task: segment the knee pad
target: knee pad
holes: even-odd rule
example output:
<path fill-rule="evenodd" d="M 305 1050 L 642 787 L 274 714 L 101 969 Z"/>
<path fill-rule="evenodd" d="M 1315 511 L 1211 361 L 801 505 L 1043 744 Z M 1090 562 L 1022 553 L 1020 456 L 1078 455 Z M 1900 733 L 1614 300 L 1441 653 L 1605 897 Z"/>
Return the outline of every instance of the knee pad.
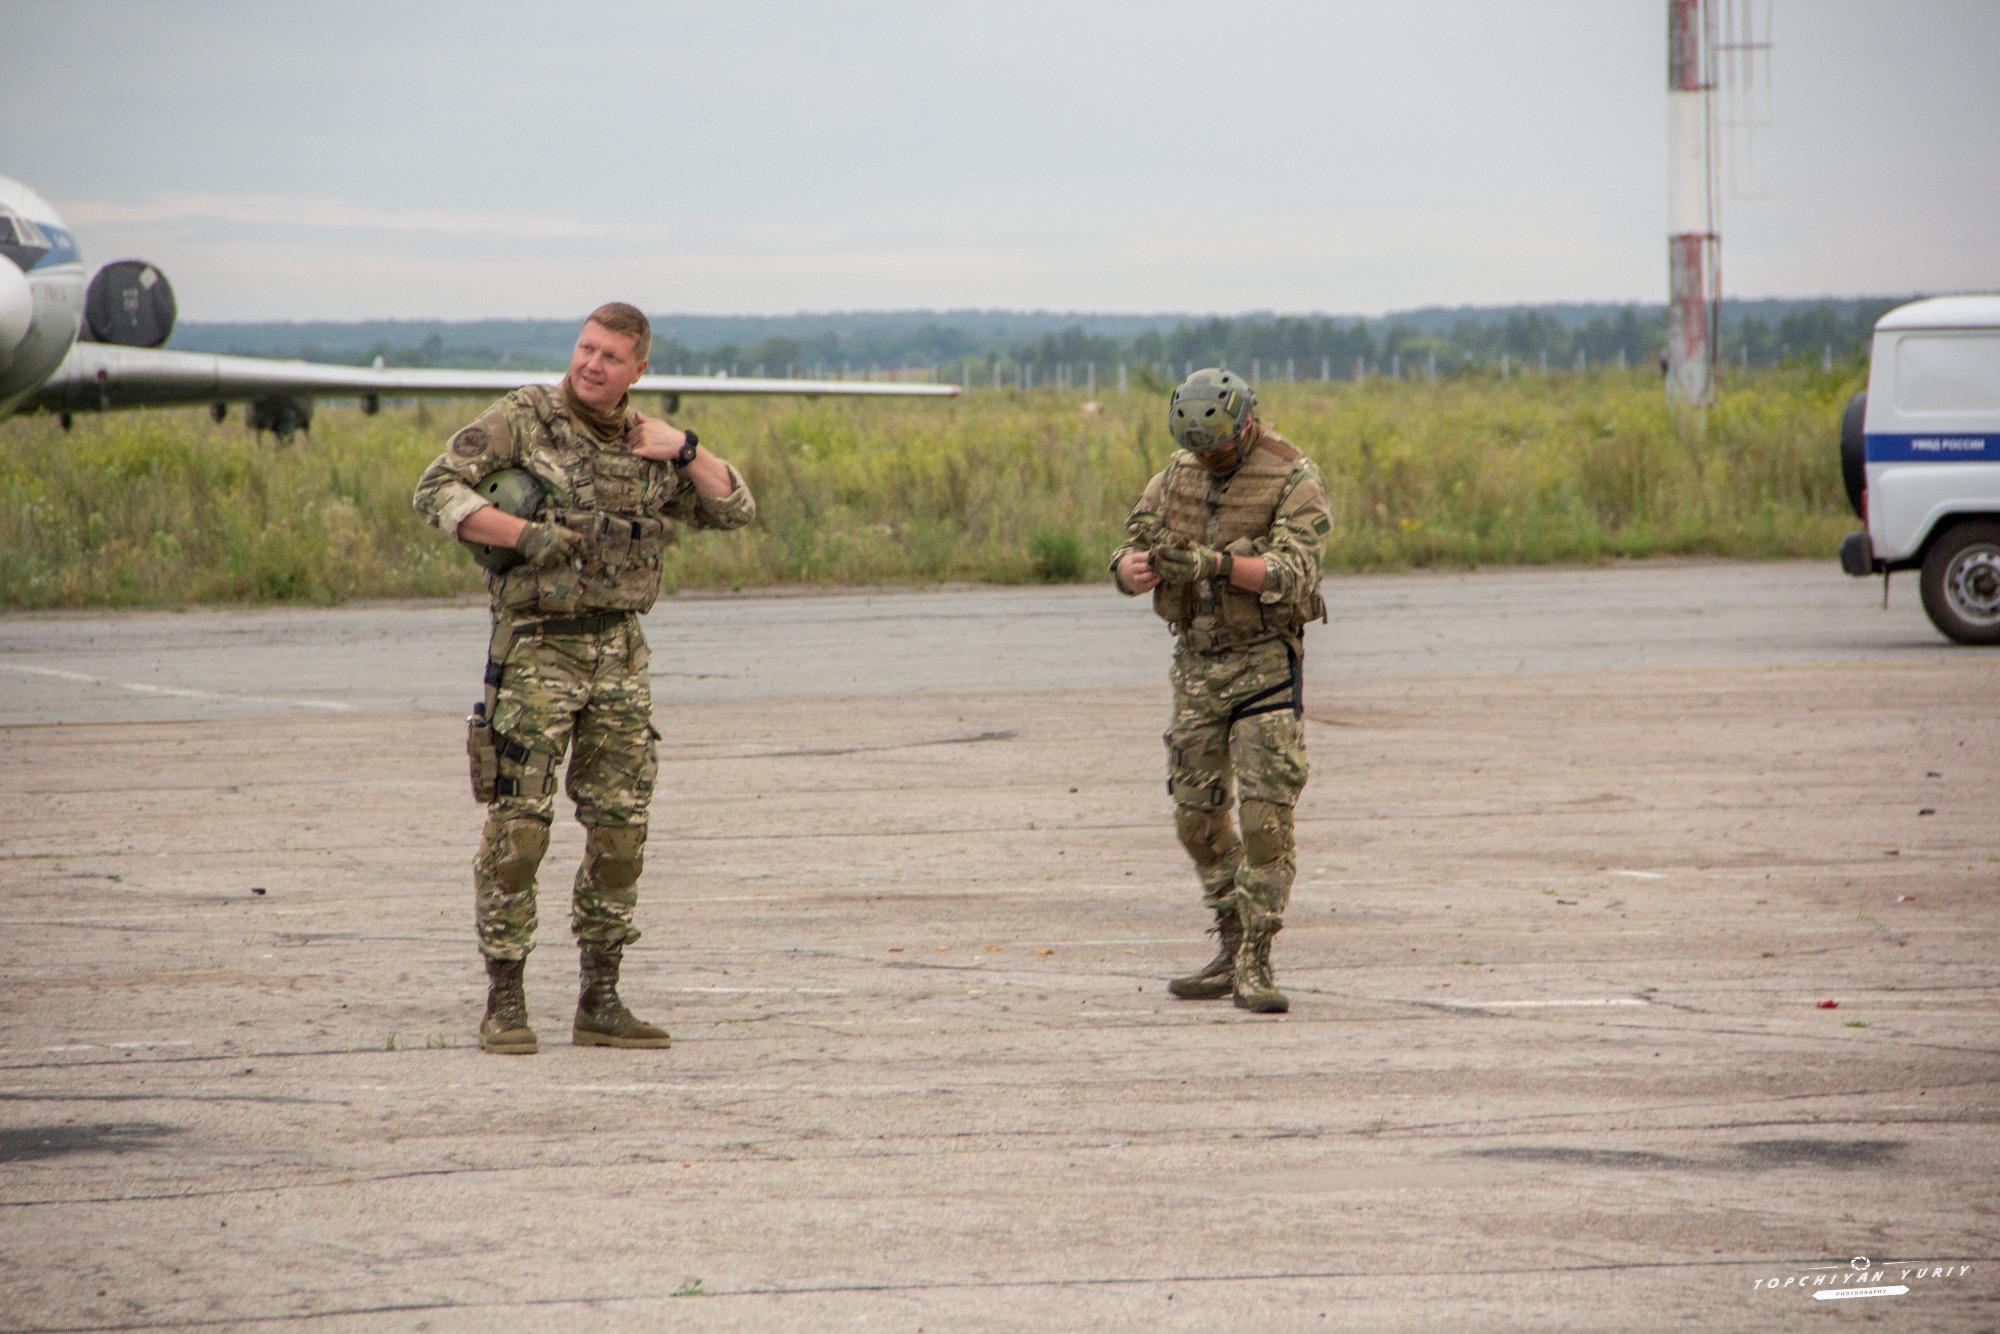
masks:
<path fill-rule="evenodd" d="M 636 884 L 643 868 L 643 853 L 648 831 L 643 827 L 592 828 L 587 831 L 585 862 L 591 879 L 605 890 L 626 891 Z"/>
<path fill-rule="evenodd" d="M 1293 811 L 1291 807 L 1261 800 L 1247 800 L 1241 803 L 1246 861 L 1254 865 L 1263 865 L 1290 856 L 1294 848 Z"/>
<path fill-rule="evenodd" d="M 487 850 L 491 872 L 495 880 L 510 889 L 519 890 L 531 885 L 549 843 L 549 825 L 533 818 L 517 817 L 508 819 L 489 821 L 486 833 Z"/>
<path fill-rule="evenodd" d="M 1176 806 L 1176 834 L 1197 865 L 1206 868 L 1227 860 L 1237 850 L 1239 841 L 1226 811 L 1204 811 L 1185 806 Z"/>

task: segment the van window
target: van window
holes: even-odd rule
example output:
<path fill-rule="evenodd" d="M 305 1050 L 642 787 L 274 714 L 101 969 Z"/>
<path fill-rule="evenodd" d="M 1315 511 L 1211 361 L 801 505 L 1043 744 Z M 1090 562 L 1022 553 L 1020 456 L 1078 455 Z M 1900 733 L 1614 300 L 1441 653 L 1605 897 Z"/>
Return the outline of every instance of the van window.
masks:
<path fill-rule="evenodd" d="M 2000 337 L 1989 331 L 1966 333 L 1911 333 L 1900 338 L 1896 351 L 1895 402 L 1899 415 L 2000 413 Z"/>

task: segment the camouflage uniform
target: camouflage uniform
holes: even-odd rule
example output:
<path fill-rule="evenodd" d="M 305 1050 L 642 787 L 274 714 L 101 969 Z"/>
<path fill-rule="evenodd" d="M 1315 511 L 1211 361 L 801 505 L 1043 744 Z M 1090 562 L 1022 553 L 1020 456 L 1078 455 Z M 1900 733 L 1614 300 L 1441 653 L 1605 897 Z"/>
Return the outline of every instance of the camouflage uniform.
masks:
<path fill-rule="evenodd" d="M 1125 554 L 1177 540 L 1266 561 L 1262 591 L 1239 590 L 1220 577 L 1192 583 L 1162 583 L 1153 592 L 1154 608 L 1177 637 L 1171 674 L 1175 711 L 1164 739 L 1168 752 L 1168 789 L 1176 804 L 1176 831 L 1195 864 L 1204 895 L 1226 943 L 1261 929 L 1267 939 L 1282 923 L 1296 872 L 1292 812 L 1309 775 L 1303 728 L 1303 633 L 1306 622 L 1326 615 L 1319 591 L 1323 541 L 1331 526 L 1324 483 L 1317 465 L 1253 418 L 1245 433 L 1239 465 L 1225 476 L 1212 473 L 1193 452 L 1182 448 L 1150 482 L 1126 523 L 1128 538 L 1112 556 L 1113 572 Z M 1232 816 L 1240 803 L 1243 833 L 1239 839 Z"/>
<path fill-rule="evenodd" d="M 500 468 L 524 467 L 541 482 L 547 495 L 540 516 L 583 535 L 581 556 L 539 568 L 523 565 L 486 576 L 494 615 L 499 679 L 490 723 L 500 748 L 499 782 L 473 866 L 480 951 L 490 960 L 521 960 L 532 949 L 537 925 L 535 875 L 547 847 L 558 771 L 568 752 L 567 790 L 586 833 L 586 849 L 573 886 L 571 926 L 581 946 L 612 958 L 640 937 L 633 922 L 660 736 L 651 723 L 650 655 L 640 620 L 659 594 L 661 554 L 674 521 L 724 529 L 746 525 L 755 515 L 754 500 L 733 465 L 727 497 L 704 497 L 673 466 L 631 455 L 623 438 L 604 444 L 570 416 L 558 391 L 534 385 L 506 395 L 455 435 L 418 484 L 413 503 L 429 522 L 449 533 L 486 501 L 471 489 Z"/>

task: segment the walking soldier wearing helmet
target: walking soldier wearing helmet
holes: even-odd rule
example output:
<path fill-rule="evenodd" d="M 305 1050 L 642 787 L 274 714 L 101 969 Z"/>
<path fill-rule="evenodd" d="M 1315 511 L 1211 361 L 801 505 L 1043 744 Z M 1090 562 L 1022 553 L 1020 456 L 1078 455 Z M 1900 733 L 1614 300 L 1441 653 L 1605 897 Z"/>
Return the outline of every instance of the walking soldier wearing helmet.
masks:
<path fill-rule="evenodd" d="M 1319 591 L 1323 543 L 1332 524 L 1319 467 L 1257 418 L 1254 388 L 1233 371 L 1204 368 L 1173 391 L 1167 425 L 1179 447 L 1163 471 L 1152 478 L 1126 523 L 1127 539 L 1112 556 L 1111 574 L 1122 594 L 1152 593 L 1153 605 L 1176 638 L 1171 674 L 1175 708 L 1165 739 L 1177 835 L 1193 860 L 1221 947 L 1208 965 L 1168 984 L 1173 995 L 1190 1000 L 1233 996 L 1236 1006 L 1262 1013 L 1284 1012 L 1290 1006 L 1273 975 L 1270 946 L 1282 925 L 1296 871 L 1293 812 L 1309 774 L 1303 730 L 1304 628 L 1326 614 Z"/>

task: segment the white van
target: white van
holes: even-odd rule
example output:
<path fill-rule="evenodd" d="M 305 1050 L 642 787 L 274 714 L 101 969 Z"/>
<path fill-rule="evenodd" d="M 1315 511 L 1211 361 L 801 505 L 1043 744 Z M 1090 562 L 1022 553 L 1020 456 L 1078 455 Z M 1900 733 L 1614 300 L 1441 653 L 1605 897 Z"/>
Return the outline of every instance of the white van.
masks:
<path fill-rule="evenodd" d="M 1957 296 L 1918 301 L 1892 310 L 1876 322 L 1868 386 L 1848 403 L 1841 426 L 1841 461 L 1848 497 L 1866 527 L 1845 539 L 1840 552 L 1842 568 L 1856 576 L 1919 568 L 1922 603 L 1935 626 L 1962 644 L 2000 645 L 2000 296 Z"/>

